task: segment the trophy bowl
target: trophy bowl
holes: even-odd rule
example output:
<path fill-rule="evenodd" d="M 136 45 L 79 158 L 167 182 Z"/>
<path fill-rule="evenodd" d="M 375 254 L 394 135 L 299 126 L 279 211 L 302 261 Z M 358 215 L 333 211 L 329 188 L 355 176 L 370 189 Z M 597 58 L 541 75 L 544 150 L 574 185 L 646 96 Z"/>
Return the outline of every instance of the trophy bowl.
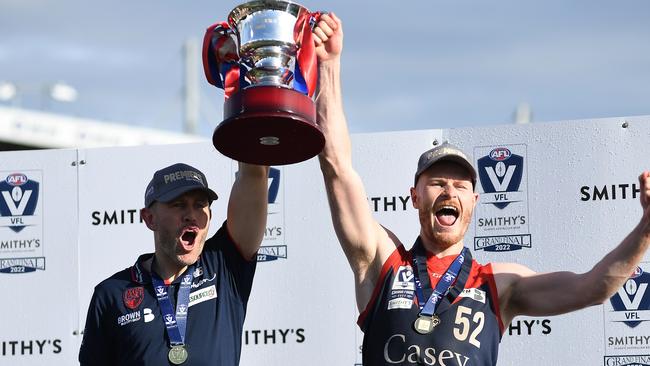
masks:
<path fill-rule="evenodd" d="M 298 79 L 303 80 L 303 75 L 297 75 L 297 55 L 302 46 L 296 36 L 297 31 L 310 15 L 307 9 L 298 4 L 286 1 L 255 0 L 235 7 L 228 16 L 228 25 L 236 37 L 240 81 L 244 84 L 226 99 L 224 106 L 224 119 L 216 128 L 213 135 L 213 145 L 223 154 L 241 162 L 263 165 L 282 165 L 295 163 L 306 160 L 318 154 L 324 146 L 324 137 L 316 123 L 316 112 L 313 100 L 303 88 L 296 87 Z M 311 38 L 311 26 L 303 26 L 302 32 L 308 32 Z"/>

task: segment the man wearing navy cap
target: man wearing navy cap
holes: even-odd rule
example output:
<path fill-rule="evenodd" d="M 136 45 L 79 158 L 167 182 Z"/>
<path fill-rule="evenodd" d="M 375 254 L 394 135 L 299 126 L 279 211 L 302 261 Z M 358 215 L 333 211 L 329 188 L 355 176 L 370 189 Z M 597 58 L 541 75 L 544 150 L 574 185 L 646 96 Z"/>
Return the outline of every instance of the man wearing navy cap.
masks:
<path fill-rule="evenodd" d="M 497 263 L 482 265 L 471 259 L 471 253 L 462 243 L 479 196 L 474 191 L 477 174 L 469 158 L 458 148 L 447 142 L 424 152 L 418 161 L 410 196 L 413 207 L 417 210 L 420 228 L 412 248 L 408 251 L 397 236 L 375 220 L 369 208 L 362 180 L 353 168 L 350 141 L 342 105 L 340 67 L 343 35 L 341 22 L 334 14 L 322 16 L 315 30 L 319 73 L 319 92 L 316 100 L 318 123 L 325 135 L 325 146 L 319 158 L 327 192 L 335 231 L 354 274 L 357 305 L 360 312 L 359 325 L 364 332 L 363 365 L 452 365 L 471 366 L 496 364 L 500 337 L 516 315 L 544 316 L 562 314 L 606 301 L 619 289 L 632 273 L 650 245 L 650 172 L 646 171 L 639 176 L 641 216 L 639 223 L 626 238 L 589 271 L 583 274 L 569 272 L 537 273 L 517 263 Z"/>
<path fill-rule="evenodd" d="M 141 217 L 154 235 L 154 253 L 141 255 L 133 266 L 117 273 L 96 286 L 89 308 L 79 358 L 81 365 L 238 365 L 240 356 L 242 329 L 256 265 L 256 255 L 264 234 L 267 212 L 267 195 L 268 167 L 240 163 L 240 168 L 230 194 L 226 221 L 213 237 L 206 239 L 212 214 L 210 204 L 219 197 L 209 186 L 205 174 L 188 164 L 177 163 L 155 172 L 145 191 Z"/>

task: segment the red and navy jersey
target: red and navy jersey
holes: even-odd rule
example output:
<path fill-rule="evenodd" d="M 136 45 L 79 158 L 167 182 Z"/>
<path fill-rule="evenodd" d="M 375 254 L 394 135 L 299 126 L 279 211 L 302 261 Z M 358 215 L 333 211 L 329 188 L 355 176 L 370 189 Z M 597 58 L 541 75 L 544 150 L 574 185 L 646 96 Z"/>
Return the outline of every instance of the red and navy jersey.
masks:
<path fill-rule="evenodd" d="M 162 314 L 151 281 L 151 274 L 143 268 L 142 263 L 152 258 L 153 254 L 146 254 L 139 257 L 135 265 L 117 273 L 96 286 L 88 311 L 79 358 L 81 365 L 156 365 L 172 365 L 168 360 L 170 344 Z M 256 265 L 256 260 L 248 261 L 242 257 L 228 233 L 225 224 L 207 241 L 194 269 L 194 278 L 191 286 L 185 338 L 185 344 L 189 357 L 183 365 L 238 365 L 240 357 L 242 329 Z M 168 292 L 174 308 L 182 274 L 171 284 Z"/>
<path fill-rule="evenodd" d="M 473 260 L 464 288 L 448 307 L 437 314 L 441 321 L 431 333 L 423 335 L 415 331 L 413 325 L 419 314 L 419 309 L 414 278 L 413 251 L 406 251 L 403 246 L 399 246 L 384 263 L 380 276 L 369 303 L 359 317 L 358 323 L 364 333 L 363 348 L 363 365 L 423 365 L 478 366 L 497 365 L 498 346 L 504 329 L 499 313 L 497 292 L 491 265 L 481 265 Z M 439 258 L 427 252 L 426 266 L 431 284 L 434 288 L 456 256 Z"/>

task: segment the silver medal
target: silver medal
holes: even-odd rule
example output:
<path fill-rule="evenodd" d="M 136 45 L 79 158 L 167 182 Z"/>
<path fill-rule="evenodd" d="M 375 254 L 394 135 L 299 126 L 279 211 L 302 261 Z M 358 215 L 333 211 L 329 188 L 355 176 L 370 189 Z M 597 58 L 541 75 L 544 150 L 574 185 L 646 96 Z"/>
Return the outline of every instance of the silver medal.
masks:
<path fill-rule="evenodd" d="M 183 363 L 187 360 L 188 356 L 188 352 L 187 351 L 183 345 L 175 345 L 177 346 L 172 346 L 168 354 L 168 358 L 171 363 L 175 365 L 179 365 Z"/>

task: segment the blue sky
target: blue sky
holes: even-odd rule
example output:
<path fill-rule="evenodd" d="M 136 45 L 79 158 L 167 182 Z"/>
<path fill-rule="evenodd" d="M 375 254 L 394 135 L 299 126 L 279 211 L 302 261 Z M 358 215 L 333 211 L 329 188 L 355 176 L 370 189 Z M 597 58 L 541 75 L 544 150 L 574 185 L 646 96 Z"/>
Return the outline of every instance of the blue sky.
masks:
<path fill-rule="evenodd" d="M 319 1 L 301 1 L 308 9 L 334 11 L 344 22 L 343 89 L 346 113 L 352 132 L 365 132 L 479 126 L 511 123 L 516 105 L 524 101 L 531 104 L 534 122 L 650 114 L 650 3 L 646 0 L 616 1 L 591 0 L 509 1 Z M 241 2 L 193 0 L 84 1 L 78 0 L 0 0 L 0 80 L 15 83 L 21 90 L 19 103 L 22 107 L 174 131 L 182 131 L 182 47 L 185 39 L 194 38 L 201 41 L 206 26 L 225 19 L 230 10 Z M 209 137 L 222 116 L 223 92 L 206 83 L 201 70 L 201 97 L 200 133 Z M 43 98 L 42 89 L 55 81 L 64 81 L 79 90 L 79 100 L 68 105 Z"/>

